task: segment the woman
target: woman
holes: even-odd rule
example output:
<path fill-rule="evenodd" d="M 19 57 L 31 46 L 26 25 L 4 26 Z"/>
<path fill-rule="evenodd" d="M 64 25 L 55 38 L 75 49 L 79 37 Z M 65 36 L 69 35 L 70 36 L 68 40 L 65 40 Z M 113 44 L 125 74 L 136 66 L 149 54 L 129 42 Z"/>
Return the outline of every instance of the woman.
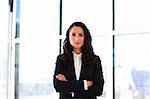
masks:
<path fill-rule="evenodd" d="M 101 62 L 99 56 L 95 55 L 93 51 L 93 48 L 91 44 L 92 39 L 89 31 L 85 24 L 81 22 L 74 22 L 69 28 L 67 31 L 66 36 L 66 40 L 65 38 L 64 43 L 63 50 L 64 48 L 64 53 L 60 55 L 58 55 L 56 63 L 56 66 L 54 74 L 54 87 L 56 90 L 56 91 L 60 93 L 60 99 L 83 99 L 81 98 L 88 99 L 96 99 L 96 96 L 98 96 L 102 95 L 104 82 L 102 69 Z"/>

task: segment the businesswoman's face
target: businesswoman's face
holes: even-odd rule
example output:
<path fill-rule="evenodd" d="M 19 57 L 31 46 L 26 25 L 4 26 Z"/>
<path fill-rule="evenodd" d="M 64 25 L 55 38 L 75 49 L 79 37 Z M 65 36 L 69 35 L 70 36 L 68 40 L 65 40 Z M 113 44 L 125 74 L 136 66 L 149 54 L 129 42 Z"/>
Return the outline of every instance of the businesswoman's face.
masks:
<path fill-rule="evenodd" d="M 84 44 L 84 39 L 85 37 L 84 32 L 82 28 L 78 26 L 74 26 L 70 29 L 69 38 L 70 44 L 74 47 L 74 51 L 77 51 L 75 50 L 81 51 L 81 48 Z"/>

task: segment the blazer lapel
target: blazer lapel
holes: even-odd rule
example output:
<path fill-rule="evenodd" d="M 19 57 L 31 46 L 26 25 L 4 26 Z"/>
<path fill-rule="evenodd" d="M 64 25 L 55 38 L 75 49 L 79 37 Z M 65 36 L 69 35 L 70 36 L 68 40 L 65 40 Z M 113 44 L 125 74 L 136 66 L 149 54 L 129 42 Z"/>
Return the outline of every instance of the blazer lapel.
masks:
<path fill-rule="evenodd" d="M 81 80 L 83 75 L 83 70 L 84 64 L 82 62 L 81 68 L 79 80 Z"/>
<path fill-rule="evenodd" d="M 70 73 L 72 76 L 73 80 L 77 81 L 76 80 L 76 76 L 75 71 L 74 62 L 73 57 L 70 63 Z"/>

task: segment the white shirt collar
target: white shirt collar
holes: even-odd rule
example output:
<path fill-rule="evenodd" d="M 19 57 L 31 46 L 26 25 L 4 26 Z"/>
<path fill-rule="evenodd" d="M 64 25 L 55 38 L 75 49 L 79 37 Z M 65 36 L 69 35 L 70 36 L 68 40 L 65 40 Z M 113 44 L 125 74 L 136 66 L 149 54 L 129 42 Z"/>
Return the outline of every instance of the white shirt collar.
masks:
<path fill-rule="evenodd" d="M 73 51 L 74 58 L 75 57 L 81 57 L 82 53 L 78 54 L 77 54 Z"/>

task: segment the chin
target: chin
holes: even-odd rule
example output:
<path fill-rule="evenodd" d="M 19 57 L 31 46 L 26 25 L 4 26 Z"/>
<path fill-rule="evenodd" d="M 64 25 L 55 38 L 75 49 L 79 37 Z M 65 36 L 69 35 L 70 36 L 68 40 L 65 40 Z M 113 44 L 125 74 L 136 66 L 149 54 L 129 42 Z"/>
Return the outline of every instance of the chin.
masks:
<path fill-rule="evenodd" d="M 74 46 L 74 48 L 79 49 L 82 47 L 80 46 Z"/>

